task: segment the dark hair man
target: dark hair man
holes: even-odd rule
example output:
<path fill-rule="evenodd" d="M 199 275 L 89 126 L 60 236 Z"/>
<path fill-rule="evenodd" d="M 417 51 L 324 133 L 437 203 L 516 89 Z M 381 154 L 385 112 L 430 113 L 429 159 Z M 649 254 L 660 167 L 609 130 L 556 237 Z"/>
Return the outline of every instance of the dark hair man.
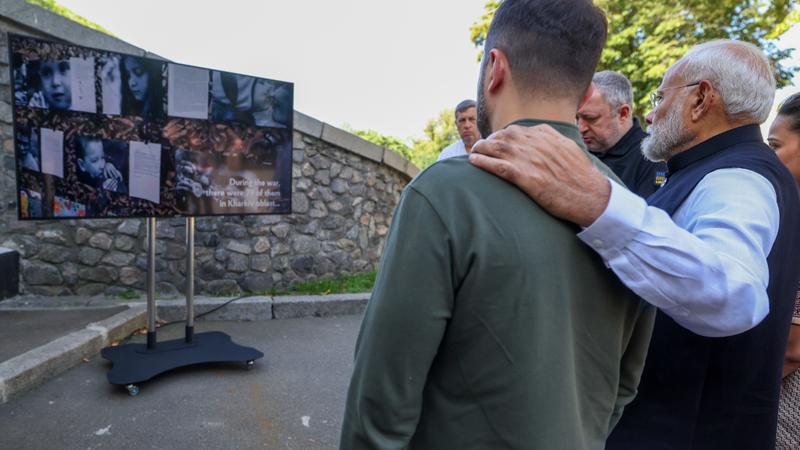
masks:
<path fill-rule="evenodd" d="M 647 116 L 651 134 L 641 145 L 646 158 L 668 162 L 670 175 L 665 185 L 645 201 L 605 177 L 583 158 L 579 148 L 555 136 L 555 130 L 514 128 L 476 145 L 472 162 L 512 181 L 551 213 L 587 228 L 578 236 L 598 252 L 625 284 L 660 309 L 638 395 L 607 443 L 609 449 L 774 449 L 780 375 L 798 279 L 796 256 L 800 250 L 800 201 L 793 177 L 763 141 L 758 124 L 766 120 L 774 100 L 775 80 L 767 56 L 752 44 L 722 39 L 695 46 L 667 71 L 658 90 L 651 95 L 654 110 Z"/>
<path fill-rule="evenodd" d="M 470 152 L 474 143 L 481 138 L 476 125 L 477 116 L 476 109 L 476 104 L 474 100 L 468 99 L 459 103 L 455 109 L 455 120 L 458 133 L 461 139 L 443 149 L 437 160 L 438 161 L 452 157 L 466 155 Z"/>
<path fill-rule="evenodd" d="M 359 335 L 341 437 L 341 448 L 480 449 L 603 449 L 607 436 L 635 394 L 655 311 L 626 289 L 590 250 L 574 237 L 575 228 L 549 215 L 509 183 L 471 166 L 466 158 L 452 158 L 431 166 L 408 185 L 394 215 L 378 276 Z M 573 118 L 585 96 L 607 34 L 604 14 L 589 0 L 506 0 L 500 4 L 488 32 L 478 90 L 478 122 L 482 132 L 489 133 L 513 123 L 529 126 L 544 123 L 554 126 L 562 139 L 581 145 L 581 139 Z M 603 171 L 613 177 L 612 171 L 582 150 Z"/>
<path fill-rule="evenodd" d="M 611 168 L 614 172 L 630 190 L 645 198 L 654 192 L 664 182 L 666 175 L 666 163 L 647 160 L 641 153 L 641 142 L 647 135 L 642 129 L 637 118 L 633 115 L 633 93 L 630 81 L 622 74 L 611 71 L 603 71 L 595 74 L 592 81 L 593 92 L 591 96 L 579 109 L 577 115 L 578 126 L 585 144 L 590 152 Z"/>

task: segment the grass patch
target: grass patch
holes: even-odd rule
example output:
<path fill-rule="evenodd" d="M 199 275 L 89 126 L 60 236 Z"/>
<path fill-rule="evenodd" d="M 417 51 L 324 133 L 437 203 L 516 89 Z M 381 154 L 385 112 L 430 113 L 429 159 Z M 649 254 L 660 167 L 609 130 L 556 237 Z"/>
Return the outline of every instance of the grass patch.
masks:
<path fill-rule="evenodd" d="M 376 276 L 376 271 L 367 272 L 367 273 L 345 276 L 333 279 L 321 280 L 301 283 L 282 289 L 274 289 L 270 290 L 269 295 L 285 295 L 289 294 L 320 295 L 369 292 L 372 290 Z"/>
<path fill-rule="evenodd" d="M 129 289 L 120 293 L 115 296 L 118 298 L 124 300 L 135 300 L 140 298 L 141 297 L 141 293 L 135 290 L 129 288 Z"/>

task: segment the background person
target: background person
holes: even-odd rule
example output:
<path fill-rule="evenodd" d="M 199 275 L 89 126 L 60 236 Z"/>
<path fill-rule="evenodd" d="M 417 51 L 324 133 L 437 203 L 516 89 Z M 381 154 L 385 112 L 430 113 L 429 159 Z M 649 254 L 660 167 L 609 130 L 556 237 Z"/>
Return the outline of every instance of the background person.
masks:
<path fill-rule="evenodd" d="M 635 393 L 652 326 L 653 310 L 624 287 L 574 234 L 574 227 L 547 214 L 512 185 L 471 166 L 466 158 L 450 158 L 426 169 L 408 184 L 395 212 L 376 283 L 359 334 L 340 441 L 341 449 L 603 449 L 606 437 Z M 497 10 L 487 34 L 478 89 L 478 124 L 487 133 L 515 122 L 527 126 L 550 123 L 562 138 L 576 144 L 582 140 L 573 119 L 590 82 L 606 38 L 606 21 L 602 11 L 587 0 L 504 0 Z M 583 150 L 582 154 L 611 176 L 613 172 Z"/>
<path fill-rule="evenodd" d="M 444 148 L 438 157 L 437 161 L 449 158 L 468 154 L 477 140 L 481 138 L 476 122 L 477 116 L 475 100 L 468 99 L 459 103 L 455 109 L 455 119 L 457 129 L 460 139 L 454 143 Z"/>
<path fill-rule="evenodd" d="M 598 172 L 572 143 L 560 138 L 548 127 L 509 129 L 475 145 L 470 161 L 513 182 L 552 214 L 586 228 L 578 236 L 598 253 L 627 286 L 660 309 L 638 393 L 608 440 L 607 449 L 693 448 L 707 450 L 772 448 L 775 442 L 780 374 L 798 280 L 795 258 L 800 250 L 800 199 L 792 176 L 765 144 L 758 125 L 767 118 L 774 99 L 775 80 L 768 58 L 755 45 L 722 39 L 695 46 L 668 70 L 653 97 L 654 108 L 647 117 L 651 134 L 642 144 L 643 153 L 651 160 L 666 160 L 671 174 L 665 185 L 645 201 Z"/>
<path fill-rule="evenodd" d="M 577 122 L 585 144 L 591 153 L 611 168 L 614 173 L 619 177 L 628 189 L 645 198 L 651 194 L 662 184 L 666 177 L 666 163 L 647 160 L 641 153 L 641 142 L 647 135 L 641 127 L 638 118 L 634 117 L 633 104 L 633 93 L 630 81 L 622 74 L 611 71 L 603 71 L 595 74 L 592 82 L 593 92 L 588 101 L 582 105 L 577 114 Z"/>
<path fill-rule="evenodd" d="M 800 372 L 796 369 L 800 368 L 800 286 L 798 286 L 797 296 L 789 336 L 783 369 L 783 376 L 779 408 L 776 449 L 789 450 L 800 448 Z M 793 174 L 796 181 L 800 186 L 800 94 L 794 94 L 785 100 L 779 108 L 778 114 L 769 131 L 768 142 L 781 160 Z M 795 259 L 795 265 L 800 268 L 800 259 Z M 800 233 L 800 228 L 795 231 Z"/>

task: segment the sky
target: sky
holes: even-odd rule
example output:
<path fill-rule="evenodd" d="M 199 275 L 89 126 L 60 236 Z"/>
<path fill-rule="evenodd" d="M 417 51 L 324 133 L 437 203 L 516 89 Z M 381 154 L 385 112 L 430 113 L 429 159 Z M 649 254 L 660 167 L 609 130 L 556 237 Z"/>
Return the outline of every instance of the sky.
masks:
<path fill-rule="evenodd" d="M 446 108 L 452 108 L 464 98 L 475 98 L 478 73 L 477 50 L 469 40 L 469 28 L 481 16 L 486 0 L 290 0 L 228 0 L 221 2 L 190 0 L 140 0 L 134 1 L 84 0 L 57 0 L 64 6 L 111 31 L 115 36 L 143 49 L 180 63 L 293 82 L 295 91 L 295 109 L 322 121 L 341 127 L 346 124 L 360 130 L 370 129 L 406 140 L 422 136 L 425 123 Z M 778 42 L 781 48 L 800 48 L 800 26 L 795 26 Z M 799 75 L 794 86 L 777 91 L 776 103 L 790 94 L 800 91 Z M 787 64 L 800 66 L 800 51 Z"/>
<path fill-rule="evenodd" d="M 425 123 L 446 108 L 452 108 L 464 98 L 475 98 L 478 73 L 477 50 L 469 39 L 469 28 L 482 14 L 485 0 L 314 0 L 229 0 L 223 1 L 163 0 L 112 1 L 106 0 L 57 0 L 60 4 L 107 29 L 117 37 L 131 44 L 180 63 L 293 82 L 295 91 L 295 109 L 339 128 L 346 124 L 358 129 L 371 129 L 403 139 L 422 136 Z"/>

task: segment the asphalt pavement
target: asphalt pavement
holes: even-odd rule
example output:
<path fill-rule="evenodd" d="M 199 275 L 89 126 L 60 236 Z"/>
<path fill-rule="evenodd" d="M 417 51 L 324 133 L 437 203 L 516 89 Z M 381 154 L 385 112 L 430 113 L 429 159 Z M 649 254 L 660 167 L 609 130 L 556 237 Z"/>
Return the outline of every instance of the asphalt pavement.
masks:
<path fill-rule="evenodd" d="M 256 348 L 266 354 L 248 371 L 244 364 L 209 364 L 177 369 L 140 384 L 140 394 L 132 398 L 124 388 L 108 384 L 106 374 L 112 365 L 98 355 L 0 406 L 0 449 L 299 449 L 308 450 L 337 448 L 347 386 L 352 369 L 353 350 L 362 316 L 288 319 L 243 322 L 235 321 L 200 321 L 195 324 L 196 332 L 221 331 L 230 334 L 236 343 Z M 183 333 L 182 324 L 159 329 L 159 341 L 180 338 Z"/>

